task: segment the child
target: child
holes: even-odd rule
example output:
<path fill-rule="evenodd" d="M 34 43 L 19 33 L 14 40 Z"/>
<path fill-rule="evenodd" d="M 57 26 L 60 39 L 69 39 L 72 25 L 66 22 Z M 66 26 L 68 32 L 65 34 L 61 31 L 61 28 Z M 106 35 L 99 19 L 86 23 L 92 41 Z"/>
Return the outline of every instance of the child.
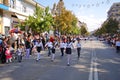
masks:
<path fill-rule="evenodd" d="M 79 60 L 80 56 L 81 46 L 80 39 L 76 40 L 78 41 L 76 45 L 77 49 L 78 57 Z"/>
<path fill-rule="evenodd" d="M 17 51 L 16 51 L 18 63 L 19 62 L 23 61 L 22 60 L 23 51 L 23 47 L 21 43 L 18 47 Z"/>
<path fill-rule="evenodd" d="M 61 40 L 60 43 L 60 47 L 61 55 L 63 58 L 64 54 L 65 45 L 64 41 Z"/>
<path fill-rule="evenodd" d="M 36 61 L 38 62 L 39 59 L 40 61 L 40 53 L 43 48 L 43 45 L 41 39 L 38 39 L 34 47 L 36 48 L 37 52 L 37 56 Z"/>
<path fill-rule="evenodd" d="M 52 49 L 52 54 L 51 61 L 54 61 L 55 57 L 55 48 L 56 46 L 54 41 L 53 44 L 51 51 Z"/>
<path fill-rule="evenodd" d="M 67 66 L 70 66 L 70 61 L 72 52 L 72 48 L 74 48 L 73 44 L 70 37 L 68 37 L 67 40 L 66 44 L 66 48 L 67 60 Z"/>
<path fill-rule="evenodd" d="M 51 54 L 52 42 L 49 40 L 45 45 L 45 47 L 48 47 L 48 56 L 52 55 Z"/>
<path fill-rule="evenodd" d="M 12 62 L 12 56 L 10 52 L 10 46 L 7 46 L 6 49 L 5 53 L 6 57 L 6 63 Z"/>

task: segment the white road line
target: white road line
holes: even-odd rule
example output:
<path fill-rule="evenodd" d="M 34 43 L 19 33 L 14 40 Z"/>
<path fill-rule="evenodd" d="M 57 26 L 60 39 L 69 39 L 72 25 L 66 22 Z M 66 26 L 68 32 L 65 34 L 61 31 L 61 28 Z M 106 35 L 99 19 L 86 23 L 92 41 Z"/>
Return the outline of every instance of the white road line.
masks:
<path fill-rule="evenodd" d="M 93 62 L 91 62 L 91 66 L 89 75 L 89 79 L 87 80 L 93 80 Z"/>
<path fill-rule="evenodd" d="M 97 58 L 96 53 L 94 48 L 94 44 L 91 49 L 92 49 L 91 58 L 91 64 L 90 68 L 89 79 L 87 80 L 98 80 L 98 75 L 97 62 Z"/>
<path fill-rule="evenodd" d="M 97 63 L 97 59 L 96 54 L 94 49 L 94 61 L 95 59 L 94 66 L 94 80 L 98 80 L 98 74 Z"/>
<path fill-rule="evenodd" d="M 91 60 L 91 64 L 90 68 L 89 79 L 87 80 L 93 80 L 93 65 L 94 67 L 93 62 L 93 50 L 92 48 Z"/>

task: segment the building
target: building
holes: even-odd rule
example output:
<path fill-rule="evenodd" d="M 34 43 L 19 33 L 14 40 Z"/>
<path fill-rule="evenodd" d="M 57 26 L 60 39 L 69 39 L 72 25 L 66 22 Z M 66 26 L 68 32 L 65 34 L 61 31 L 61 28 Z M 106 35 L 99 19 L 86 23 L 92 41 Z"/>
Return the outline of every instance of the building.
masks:
<path fill-rule="evenodd" d="M 4 14 L 3 16 L 4 12 L 4 11 L 8 11 L 9 9 L 10 8 L 6 5 L 8 5 L 6 1 L 4 0 L 0 0 L 0 33 L 3 33 L 3 28 L 4 30 L 3 24 L 4 26 L 3 22 Z"/>
<path fill-rule="evenodd" d="M 8 34 L 8 33 L 10 29 L 15 27 L 18 23 L 24 21 L 29 15 L 33 15 L 36 7 L 37 2 L 33 0 L 0 0 L 0 33 L 4 34 Z M 45 7 L 39 4 L 38 5 L 39 7 L 44 8 L 45 8 Z"/>
<path fill-rule="evenodd" d="M 117 3 L 115 3 L 113 4 L 108 12 L 108 20 L 109 18 L 116 19 L 118 21 L 119 21 L 120 24 L 120 2 Z"/>

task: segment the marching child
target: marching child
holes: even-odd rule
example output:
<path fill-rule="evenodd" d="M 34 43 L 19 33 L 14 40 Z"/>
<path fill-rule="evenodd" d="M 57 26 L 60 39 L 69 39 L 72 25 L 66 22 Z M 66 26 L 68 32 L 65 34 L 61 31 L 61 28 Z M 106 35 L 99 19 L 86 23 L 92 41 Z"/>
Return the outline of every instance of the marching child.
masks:
<path fill-rule="evenodd" d="M 68 37 L 67 40 L 66 44 L 66 48 L 67 60 L 67 66 L 70 66 L 71 55 L 72 53 L 72 48 L 74 48 L 73 44 L 70 37 Z"/>
<path fill-rule="evenodd" d="M 80 39 L 78 39 L 77 42 L 76 46 L 77 48 L 78 60 L 80 57 L 81 46 Z"/>
<path fill-rule="evenodd" d="M 60 43 L 60 45 L 61 57 L 65 56 L 64 55 L 65 44 L 63 40 L 61 40 Z"/>
<path fill-rule="evenodd" d="M 43 45 L 41 39 L 37 39 L 37 41 L 35 45 L 35 47 L 37 51 L 37 56 L 36 61 L 38 62 L 39 59 L 40 61 L 40 53 L 43 48 Z"/>
<path fill-rule="evenodd" d="M 52 50 L 52 54 L 51 61 L 54 61 L 55 57 L 55 49 L 56 45 L 54 41 L 53 44 L 53 45 L 51 49 Z"/>
<path fill-rule="evenodd" d="M 51 54 L 52 42 L 50 40 L 49 38 L 49 40 L 45 45 L 46 48 L 47 46 L 48 50 L 48 56 L 52 55 Z"/>

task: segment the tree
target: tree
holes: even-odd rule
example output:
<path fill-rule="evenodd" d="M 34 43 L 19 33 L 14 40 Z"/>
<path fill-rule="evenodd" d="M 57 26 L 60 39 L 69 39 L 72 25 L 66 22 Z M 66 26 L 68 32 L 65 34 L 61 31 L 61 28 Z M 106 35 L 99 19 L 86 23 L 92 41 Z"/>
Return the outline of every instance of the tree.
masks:
<path fill-rule="evenodd" d="M 77 21 L 78 21 L 76 17 L 75 18 L 75 14 L 74 16 L 71 11 L 65 9 L 64 4 L 62 1 L 63 0 L 60 0 L 57 5 L 54 4 L 53 6 L 52 13 L 55 14 L 54 21 L 54 25 L 55 23 L 54 28 L 56 30 L 57 30 L 62 34 L 70 34 L 72 31 L 72 33 L 74 32 L 77 33 L 73 30 L 77 29 L 78 29 L 77 26 Z M 75 30 L 77 31 L 79 30 Z"/>
<path fill-rule="evenodd" d="M 114 19 L 111 18 L 109 19 L 102 24 L 101 26 L 102 27 L 98 29 L 95 33 L 97 35 L 107 34 L 105 33 L 109 34 L 113 34 L 117 33 L 118 28 L 119 30 L 118 25 L 119 25 L 118 21 L 117 21 Z"/>
<path fill-rule="evenodd" d="M 88 31 L 87 30 L 85 26 L 81 26 L 81 35 L 85 36 L 85 33 L 86 35 Z"/>
<path fill-rule="evenodd" d="M 111 33 L 112 34 L 117 33 L 118 28 L 118 24 L 119 24 L 114 18 L 114 21 L 111 17 L 106 24 L 106 27 L 107 33 Z"/>
<path fill-rule="evenodd" d="M 36 5 L 36 9 L 35 12 L 33 16 L 29 16 L 25 21 L 25 23 L 24 21 L 25 25 L 29 27 L 28 30 L 31 29 L 32 29 L 33 32 L 36 33 L 40 32 L 41 33 L 45 31 L 51 30 L 50 29 L 53 24 L 53 20 L 52 16 L 49 12 L 49 7 L 46 7 L 45 9 L 38 7 L 37 3 Z"/>

